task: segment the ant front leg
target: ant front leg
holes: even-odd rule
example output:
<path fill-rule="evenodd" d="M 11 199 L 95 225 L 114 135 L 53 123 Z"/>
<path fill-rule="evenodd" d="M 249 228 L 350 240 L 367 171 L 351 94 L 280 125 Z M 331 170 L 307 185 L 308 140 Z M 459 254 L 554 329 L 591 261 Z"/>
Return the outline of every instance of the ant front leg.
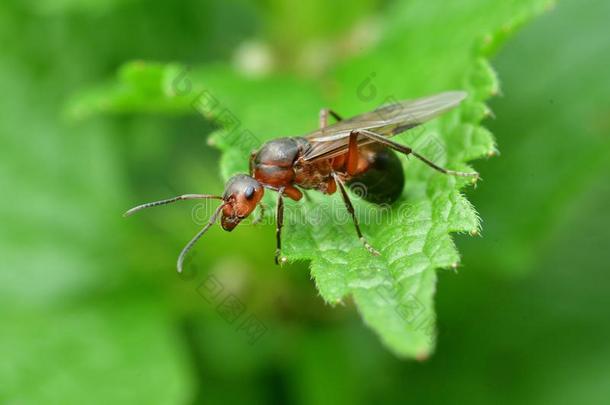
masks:
<path fill-rule="evenodd" d="M 372 255 L 377 256 L 380 254 L 378 251 L 371 246 L 363 235 L 360 229 L 358 221 L 351 201 L 343 183 L 339 176 L 334 172 L 331 173 L 340 190 L 343 199 L 345 204 L 348 211 L 352 217 L 355 227 L 358 236 L 360 240 L 364 245 L 364 246 Z"/>
<path fill-rule="evenodd" d="M 283 264 L 285 258 L 281 258 L 281 232 L 283 225 L 284 204 L 283 199 L 283 195 L 284 189 L 283 187 L 278 190 L 278 199 L 276 211 L 276 247 L 275 256 L 274 260 L 276 265 L 280 264 L 280 260 Z"/>
<path fill-rule="evenodd" d="M 341 116 L 332 110 L 327 108 L 323 108 L 325 109 L 321 109 L 319 113 L 319 117 L 320 129 L 326 128 L 328 125 L 328 119 L 329 113 L 336 121 L 340 121 L 342 120 Z"/>

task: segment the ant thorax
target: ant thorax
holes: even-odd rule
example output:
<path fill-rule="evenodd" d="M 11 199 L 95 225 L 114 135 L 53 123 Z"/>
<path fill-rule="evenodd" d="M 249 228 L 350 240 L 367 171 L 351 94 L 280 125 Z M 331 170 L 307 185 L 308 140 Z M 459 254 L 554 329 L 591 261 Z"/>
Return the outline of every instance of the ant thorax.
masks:
<path fill-rule="evenodd" d="M 294 172 L 295 174 L 294 183 L 300 187 L 306 189 L 314 189 L 326 194 L 332 194 L 337 190 L 331 175 L 332 169 L 331 160 L 321 160 L 316 162 L 310 163 L 301 161 L 297 161 L 294 166 Z"/>
<path fill-rule="evenodd" d="M 301 138 L 278 138 L 270 141 L 264 144 L 254 155 L 251 162 L 251 175 L 257 180 L 265 185 L 277 188 L 288 187 L 294 184 L 295 175 L 294 164 L 303 153 L 307 145 L 307 141 Z"/>

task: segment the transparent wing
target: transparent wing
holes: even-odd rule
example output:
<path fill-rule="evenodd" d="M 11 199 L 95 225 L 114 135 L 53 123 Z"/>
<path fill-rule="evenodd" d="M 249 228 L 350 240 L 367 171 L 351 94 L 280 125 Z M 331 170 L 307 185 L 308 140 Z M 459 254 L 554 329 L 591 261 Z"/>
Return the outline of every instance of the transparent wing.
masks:
<path fill-rule="evenodd" d="M 305 136 L 311 144 L 311 147 L 303 157 L 304 160 L 310 161 L 323 158 L 330 158 L 342 154 L 347 150 L 350 133 L 355 130 L 368 130 L 383 136 L 390 137 L 422 124 L 457 106 L 468 95 L 464 91 L 451 91 L 418 99 L 401 101 L 384 106 L 372 111 L 343 120 L 322 129 L 317 130 Z M 358 140 L 360 146 L 371 142 L 370 139 L 361 136 Z"/>

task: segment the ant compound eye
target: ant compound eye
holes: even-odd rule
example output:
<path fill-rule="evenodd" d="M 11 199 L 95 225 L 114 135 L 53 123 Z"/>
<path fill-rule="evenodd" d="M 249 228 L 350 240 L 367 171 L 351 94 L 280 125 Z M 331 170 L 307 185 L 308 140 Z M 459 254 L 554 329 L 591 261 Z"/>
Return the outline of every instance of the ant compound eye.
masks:
<path fill-rule="evenodd" d="M 248 186 L 245 191 L 244 194 L 244 195 L 247 200 L 251 200 L 254 197 L 255 189 L 253 186 Z"/>

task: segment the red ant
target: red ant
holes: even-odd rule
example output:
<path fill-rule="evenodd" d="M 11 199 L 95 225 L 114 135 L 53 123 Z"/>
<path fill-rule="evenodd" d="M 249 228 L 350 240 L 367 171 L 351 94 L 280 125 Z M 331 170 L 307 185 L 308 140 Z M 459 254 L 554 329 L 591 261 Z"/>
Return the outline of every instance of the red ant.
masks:
<path fill-rule="evenodd" d="M 415 157 L 441 173 L 458 176 L 472 176 L 476 182 L 479 173 L 452 171 L 439 166 L 419 154 L 411 148 L 388 138 L 415 127 L 457 106 L 466 96 L 466 92 L 452 91 L 414 100 L 403 101 L 344 120 L 332 110 L 324 109 L 320 111 L 320 129 L 301 137 L 286 137 L 268 141 L 250 155 L 250 175 L 238 174 L 228 179 L 223 196 L 199 194 L 188 194 L 165 200 L 139 205 L 126 212 L 125 217 L 145 208 L 168 204 L 179 200 L 202 199 L 217 199 L 222 201 L 204 228 L 184 247 L 177 260 L 177 270 L 181 272 L 185 256 L 202 235 L 214 224 L 221 213 L 221 225 L 224 230 L 231 231 L 259 205 L 266 189 L 278 192 L 276 215 L 276 242 L 275 263 L 279 264 L 281 252 L 281 232 L 283 224 L 284 196 L 297 201 L 303 197 L 302 189 L 313 189 L 329 195 L 335 193 L 338 188 L 347 209 L 353 220 L 357 234 L 366 249 L 373 255 L 380 255 L 367 241 L 361 231 L 352 203 L 346 190 L 346 183 L 356 180 L 375 189 L 364 197 L 368 200 L 393 202 L 401 195 L 404 184 L 404 175 L 400 161 L 394 151 Z M 338 121 L 332 125 L 328 125 L 329 114 Z"/>

